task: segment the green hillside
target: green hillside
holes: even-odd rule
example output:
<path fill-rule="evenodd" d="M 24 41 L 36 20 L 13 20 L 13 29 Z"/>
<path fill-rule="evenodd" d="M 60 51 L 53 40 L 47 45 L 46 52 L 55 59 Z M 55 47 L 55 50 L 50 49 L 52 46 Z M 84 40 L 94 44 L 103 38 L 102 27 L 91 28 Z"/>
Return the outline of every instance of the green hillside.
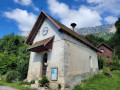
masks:
<path fill-rule="evenodd" d="M 110 71 L 110 72 L 112 76 L 112 78 L 111 78 L 107 76 L 106 76 L 101 72 L 98 74 L 90 78 L 83 81 L 80 85 L 76 86 L 73 90 L 120 90 L 120 84 L 119 86 L 120 82 L 120 71 Z"/>
<path fill-rule="evenodd" d="M 107 40 L 115 34 L 113 33 L 103 32 L 105 33 L 94 34 L 94 35 L 104 39 Z"/>

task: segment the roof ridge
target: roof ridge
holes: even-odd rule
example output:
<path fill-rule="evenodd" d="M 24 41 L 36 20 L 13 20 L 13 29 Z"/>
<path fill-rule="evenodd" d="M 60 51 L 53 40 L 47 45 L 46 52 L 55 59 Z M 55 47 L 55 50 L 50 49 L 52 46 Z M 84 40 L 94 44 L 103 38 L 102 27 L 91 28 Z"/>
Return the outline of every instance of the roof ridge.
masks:
<path fill-rule="evenodd" d="M 85 44 L 97 51 L 99 51 L 97 48 L 84 38 L 80 36 L 80 35 L 69 28 L 55 19 L 43 11 L 42 10 L 38 18 L 42 18 L 47 17 L 59 30 L 60 31 L 65 32 L 69 34 L 83 42 Z M 30 34 L 27 40 L 26 39 L 26 44 L 29 44 L 30 41 L 33 42 L 33 40 L 38 30 L 35 30 L 39 28 L 34 28 L 34 27 L 38 27 L 36 23 L 35 24 L 33 28 L 31 33 Z M 36 19 L 38 20 L 35 22 L 39 22 L 41 24 L 43 23 L 39 21 L 41 20 Z M 30 35 L 32 35 L 34 32 L 34 36 L 30 37 Z M 43 14 L 44 14 L 44 15 L 43 16 Z M 33 32 L 33 33 L 32 34 L 32 32 Z"/>
<path fill-rule="evenodd" d="M 113 51 L 113 49 L 106 44 L 102 42 L 103 43 L 100 43 L 97 47 L 97 48 L 101 45 L 103 44 L 104 45 Z"/>

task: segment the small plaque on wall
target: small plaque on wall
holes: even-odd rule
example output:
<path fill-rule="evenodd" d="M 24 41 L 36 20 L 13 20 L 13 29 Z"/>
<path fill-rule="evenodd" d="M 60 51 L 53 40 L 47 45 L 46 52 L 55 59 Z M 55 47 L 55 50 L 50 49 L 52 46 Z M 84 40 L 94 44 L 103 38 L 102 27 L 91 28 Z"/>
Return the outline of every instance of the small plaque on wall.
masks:
<path fill-rule="evenodd" d="M 57 81 L 58 77 L 58 68 L 52 68 L 51 71 L 51 80 L 53 81 Z"/>

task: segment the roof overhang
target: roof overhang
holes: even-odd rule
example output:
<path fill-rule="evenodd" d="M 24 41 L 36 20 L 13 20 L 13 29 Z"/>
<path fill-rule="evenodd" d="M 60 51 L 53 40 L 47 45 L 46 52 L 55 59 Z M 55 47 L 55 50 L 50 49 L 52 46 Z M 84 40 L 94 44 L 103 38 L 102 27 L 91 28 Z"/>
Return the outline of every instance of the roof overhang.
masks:
<path fill-rule="evenodd" d="M 52 45 L 54 37 L 53 35 L 52 37 L 39 41 L 30 46 L 27 50 L 28 51 L 37 52 L 37 53 L 49 50 L 50 49 L 52 49 Z"/>
<path fill-rule="evenodd" d="M 96 47 L 98 48 L 102 45 L 106 47 L 112 51 L 115 51 L 113 49 L 104 43 L 103 42 L 101 43 Z"/>
<path fill-rule="evenodd" d="M 88 46 L 94 50 L 98 52 L 101 52 L 99 50 L 88 41 L 75 32 L 70 29 L 62 24 L 62 23 L 59 22 L 44 12 L 42 10 L 38 18 L 31 31 L 26 41 L 24 42 L 27 44 L 31 45 L 32 44 L 35 37 L 37 33 L 43 22 L 46 17 L 57 27 L 59 31 L 64 32 L 68 34 L 73 37 L 74 37 L 78 40 L 81 41 Z"/>
<path fill-rule="evenodd" d="M 41 11 L 41 12 L 38 17 L 30 33 L 25 42 L 25 44 L 29 44 L 29 45 L 33 44 L 33 41 L 37 33 L 43 22 L 45 18 L 48 18 L 59 30 L 61 28 L 50 16 L 45 13 L 46 12 Z"/>

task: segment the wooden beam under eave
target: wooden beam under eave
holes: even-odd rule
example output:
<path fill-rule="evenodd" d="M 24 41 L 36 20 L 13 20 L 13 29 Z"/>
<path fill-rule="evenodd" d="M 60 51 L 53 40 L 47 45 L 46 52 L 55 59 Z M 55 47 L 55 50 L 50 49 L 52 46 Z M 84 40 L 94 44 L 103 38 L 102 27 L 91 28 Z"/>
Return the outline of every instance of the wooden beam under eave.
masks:
<path fill-rule="evenodd" d="M 30 42 L 33 43 L 34 38 L 39 30 L 39 29 L 41 26 L 45 18 L 45 17 L 40 18 L 42 19 L 38 19 L 39 22 L 37 24 L 35 27 L 34 32 L 33 32 L 31 37 Z M 39 21 L 39 20 L 40 20 L 41 21 Z"/>

